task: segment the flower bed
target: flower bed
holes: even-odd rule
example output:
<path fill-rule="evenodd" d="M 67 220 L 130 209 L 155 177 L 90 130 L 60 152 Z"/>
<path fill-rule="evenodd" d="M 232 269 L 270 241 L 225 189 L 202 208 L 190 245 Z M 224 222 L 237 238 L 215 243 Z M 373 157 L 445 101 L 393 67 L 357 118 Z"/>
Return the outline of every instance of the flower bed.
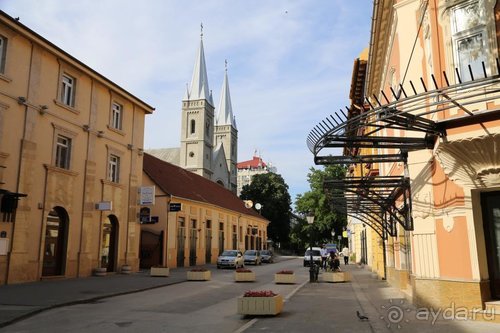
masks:
<path fill-rule="evenodd" d="M 155 276 L 168 277 L 169 275 L 169 269 L 168 267 L 160 266 L 152 266 L 150 270 L 150 276 Z"/>
<path fill-rule="evenodd" d="M 199 267 L 195 267 L 187 272 L 187 280 L 192 281 L 207 281 L 211 279 L 211 271 L 210 271 L 205 268 Z"/>
<path fill-rule="evenodd" d="M 237 308 L 238 314 L 247 315 L 274 315 L 278 314 L 282 311 L 283 305 L 283 298 L 280 294 L 276 294 L 273 292 L 268 290 L 266 291 L 248 291 L 241 297 L 237 298 Z"/>
<path fill-rule="evenodd" d="M 255 281 L 256 277 L 254 272 L 249 269 L 243 268 L 239 268 L 235 270 L 234 274 L 234 278 L 235 282 L 251 282 Z"/>
<path fill-rule="evenodd" d="M 295 274 L 293 271 L 289 270 L 284 270 L 277 272 L 274 276 L 274 282 L 277 284 L 294 284 L 295 282 Z"/>

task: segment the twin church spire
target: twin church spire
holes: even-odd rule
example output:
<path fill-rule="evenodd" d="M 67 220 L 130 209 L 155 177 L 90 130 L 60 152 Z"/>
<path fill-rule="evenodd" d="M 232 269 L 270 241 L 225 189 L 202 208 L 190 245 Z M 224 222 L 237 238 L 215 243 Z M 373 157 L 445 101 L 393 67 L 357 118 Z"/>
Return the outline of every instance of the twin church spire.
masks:
<path fill-rule="evenodd" d="M 220 184 L 236 193 L 237 185 L 237 156 L 238 136 L 235 119 L 233 114 L 227 70 L 227 60 L 225 64 L 225 73 L 218 105 L 216 109 L 211 92 L 209 88 L 203 41 L 203 25 L 202 27 L 200 42 L 195 62 L 191 85 L 186 87 L 186 92 L 183 99 L 181 137 L 180 162 L 181 167 L 210 179 Z"/>
<path fill-rule="evenodd" d="M 190 88 L 186 87 L 186 92 L 183 100 L 206 100 L 210 105 L 214 106 L 212 92 L 209 88 L 204 51 L 203 40 L 203 25 L 201 25 L 200 45 L 196 57 Z M 227 59 L 225 62 L 225 74 L 218 107 L 217 108 L 216 125 L 231 125 L 236 128 L 235 118 L 233 114 L 229 86 L 227 71 Z"/>

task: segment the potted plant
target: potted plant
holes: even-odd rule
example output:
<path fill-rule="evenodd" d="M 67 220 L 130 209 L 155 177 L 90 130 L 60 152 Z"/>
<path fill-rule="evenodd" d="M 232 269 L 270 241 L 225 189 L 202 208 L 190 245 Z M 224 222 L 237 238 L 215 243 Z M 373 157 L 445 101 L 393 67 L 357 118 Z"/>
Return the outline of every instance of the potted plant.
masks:
<path fill-rule="evenodd" d="M 274 315 L 278 314 L 282 311 L 283 305 L 283 297 L 279 294 L 277 294 L 272 291 L 268 290 L 262 291 L 248 291 L 241 297 L 237 298 L 237 310 L 238 314 L 247 315 Z"/>
<path fill-rule="evenodd" d="M 235 282 L 251 282 L 255 281 L 255 274 L 252 270 L 245 268 L 239 268 L 235 270 L 234 275 Z"/>
<path fill-rule="evenodd" d="M 157 266 L 152 266 L 150 269 L 150 276 L 154 276 L 167 277 L 169 276 L 169 268 L 161 265 L 155 265 Z"/>
<path fill-rule="evenodd" d="M 295 275 L 294 271 L 290 270 L 282 270 L 276 273 L 275 274 L 274 279 L 275 283 L 280 284 L 278 283 L 289 284 L 294 284 L 295 282 Z"/>
<path fill-rule="evenodd" d="M 192 281 L 207 281 L 211 279 L 211 271 L 207 270 L 206 268 L 200 267 L 196 267 L 191 269 L 187 272 L 187 280 Z"/>

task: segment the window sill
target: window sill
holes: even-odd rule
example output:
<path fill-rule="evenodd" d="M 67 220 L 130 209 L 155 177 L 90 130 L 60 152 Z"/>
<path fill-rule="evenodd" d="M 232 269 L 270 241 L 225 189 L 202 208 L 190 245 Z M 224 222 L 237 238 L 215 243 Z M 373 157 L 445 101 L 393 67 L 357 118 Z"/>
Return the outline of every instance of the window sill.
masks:
<path fill-rule="evenodd" d="M 8 77 L 1 73 L 0 74 L 0 79 L 8 83 L 12 82 L 12 79 Z"/>
<path fill-rule="evenodd" d="M 67 105 L 55 99 L 54 98 L 54 103 L 59 106 L 65 109 L 78 115 L 79 113 L 80 115 L 80 111 L 79 111 L 73 107 Z"/>
<path fill-rule="evenodd" d="M 107 128 L 111 131 L 116 133 L 122 136 L 125 136 L 125 132 L 120 129 L 115 128 L 109 125 L 107 125 Z"/>
<path fill-rule="evenodd" d="M 79 173 L 77 172 L 66 169 L 60 168 L 52 165 L 46 164 L 44 164 L 44 166 L 48 171 L 52 171 L 52 172 L 64 174 L 75 177 L 79 175 Z"/>
<path fill-rule="evenodd" d="M 119 188 L 124 189 L 127 187 L 123 184 L 118 183 L 103 179 L 101 179 L 101 183 L 104 185 L 107 185 Z"/>

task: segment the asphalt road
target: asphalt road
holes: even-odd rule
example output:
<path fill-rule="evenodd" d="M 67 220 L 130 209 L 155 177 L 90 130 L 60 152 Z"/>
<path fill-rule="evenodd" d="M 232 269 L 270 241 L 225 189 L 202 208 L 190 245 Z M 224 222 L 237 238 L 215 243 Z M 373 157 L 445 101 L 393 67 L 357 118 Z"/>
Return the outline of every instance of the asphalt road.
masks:
<path fill-rule="evenodd" d="M 0 332 L 165 332 L 234 332 L 240 330 L 252 319 L 236 314 L 236 299 L 248 290 L 271 290 L 282 294 L 285 298 L 295 292 L 300 285 L 308 280 L 308 269 L 302 267 L 302 259 L 293 259 L 271 264 L 250 267 L 256 274 L 256 281 L 251 283 L 236 283 L 233 278 L 234 270 L 212 270 L 212 281 L 200 282 L 190 281 L 142 292 L 103 299 L 90 303 L 58 308 L 44 312 L 4 328 Z M 274 273 L 283 269 L 295 270 L 297 283 L 293 285 L 274 284 Z"/>

